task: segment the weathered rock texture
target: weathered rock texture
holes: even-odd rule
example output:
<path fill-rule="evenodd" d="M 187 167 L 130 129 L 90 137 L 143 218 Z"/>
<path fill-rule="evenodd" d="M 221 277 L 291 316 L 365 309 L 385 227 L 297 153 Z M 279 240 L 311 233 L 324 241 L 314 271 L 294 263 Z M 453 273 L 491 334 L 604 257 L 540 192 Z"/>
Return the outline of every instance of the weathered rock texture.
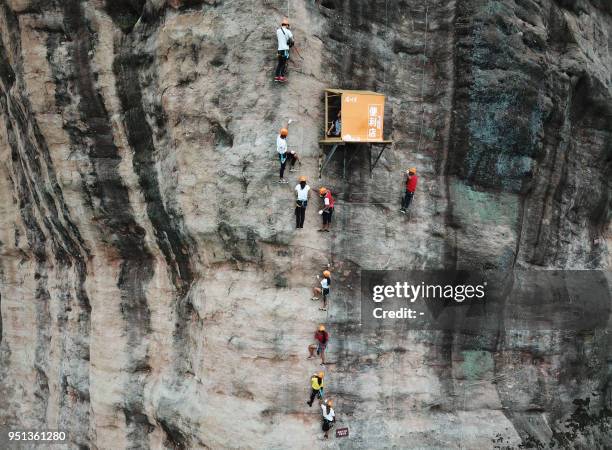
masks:
<path fill-rule="evenodd" d="M 58 428 L 70 430 L 70 448 L 312 448 L 320 445 L 359 448 L 611 447 L 611 333 L 525 332 L 473 336 L 430 332 L 369 335 L 358 330 L 360 269 L 456 268 L 609 269 L 612 150 L 612 8 L 607 0 L 322 0 L 319 6 L 312 0 L 0 0 L 0 242 L 1 262 L 0 425 L 11 428 Z M 340 153 L 318 183 L 318 142 L 322 127 L 322 88 L 372 89 L 388 94 L 387 128 L 394 142 L 370 177 L 366 149 L 350 149 L 347 179 L 343 179 Z M 292 186 L 276 185 L 275 132 L 291 117 L 290 145 L 299 151 L 313 186 L 329 185 L 338 198 L 333 233 L 317 233 L 317 206 L 308 207 L 305 230 L 293 231 Z M 317 411 L 306 407 L 309 375 L 319 367 L 305 358 L 312 331 L 319 322 L 327 323 L 332 336 L 327 390 L 336 400 L 339 424 L 351 427 L 351 438 L 322 444 Z M 291 17 L 301 56 L 291 58 L 289 84 L 279 86 L 270 81 L 275 59 L 274 29 L 283 15 Z M 317 273 L 329 263 L 334 269 L 334 296 L 327 317 L 308 300 Z M 409 164 L 418 166 L 421 180 L 409 220 L 397 214 L 403 171 Z"/>

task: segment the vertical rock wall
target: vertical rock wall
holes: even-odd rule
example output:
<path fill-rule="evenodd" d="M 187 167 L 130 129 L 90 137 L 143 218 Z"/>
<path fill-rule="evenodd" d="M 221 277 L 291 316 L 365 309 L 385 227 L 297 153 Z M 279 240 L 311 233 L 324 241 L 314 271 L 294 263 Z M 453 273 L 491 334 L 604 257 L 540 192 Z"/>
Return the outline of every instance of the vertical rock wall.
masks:
<path fill-rule="evenodd" d="M 601 448 L 609 446 L 611 340 L 606 333 L 521 333 L 465 335 L 436 332 L 369 334 L 358 329 L 360 269 L 609 269 L 612 106 L 610 40 L 612 12 L 604 1 L 516 0 L 320 0 L 195 0 L 0 0 L 0 145 L 1 159 L 0 270 L 0 423 L 13 427 L 70 429 L 70 447 L 117 448 L 309 448 L 320 445 L 318 412 L 305 406 L 309 375 L 319 367 L 304 356 L 315 325 L 325 322 L 332 336 L 327 373 L 328 391 L 336 400 L 340 423 L 350 427 L 351 437 L 328 445 L 348 448 L 537 446 Z M 336 156 L 318 181 L 319 139 L 322 132 L 322 90 L 327 87 L 375 90 L 387 94 L 386 130 L 394 141 L 370 176 L 367 148 L 356 147 Z M 292 185 L 299 174 L 308 175 L 312 187 L 330 186 L 337 199 L 333 233 L 318 233 L 317 199 L 312 197 L 303 231 L 294 230 Z M 270 81 L 275 59 L 274 31 L 281 17 L 290 16 L 301 57 L 294 52 L 289 65 L 289 83 L 281 86 Z M 304 161 L 288 186 L 276 184 L 275 133 L 291 118 L 289 144 Z M 330 310 L 324 314 L 308 299 L 317 274 L 329 264 L 333 268 L 334 288 Z M 397 215 L 404 169 L 417 165 L 421 179 L 410 217 Z"/>

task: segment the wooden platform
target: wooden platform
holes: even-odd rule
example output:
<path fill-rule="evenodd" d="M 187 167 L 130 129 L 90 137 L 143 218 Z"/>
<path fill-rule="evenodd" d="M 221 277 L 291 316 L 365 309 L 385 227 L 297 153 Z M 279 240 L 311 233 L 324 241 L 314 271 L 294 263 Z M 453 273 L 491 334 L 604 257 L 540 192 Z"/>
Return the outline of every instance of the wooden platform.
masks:
<path fill-rule="evenodd" d="M 322 176 L 323 171 L 330 161 L 339 147 L 343 145 L 343 178 L 346 178 L 347 164 L 346 156 L 348 144 L 363 144 L 367 145 L 369 156 L 369 165 L 370 177 L 385 149 L 393 144 L 393 140 L 374 141 L 370 142 L 366 141 L 365 142 L 345 141 L 339 138 L 334 138 L 330 139 L 324 139 L 319 141 L 321 148 L 319 156 L 319 180 Z M 376 145 L 383 145 L 374 161 L 372 161 L 372 147 Z M 331 146 L 331 150 L 326 157 L 322 148 L 327 145 Z M 347 163 L 350 164 L 356 153 L 353 151 Z"/>

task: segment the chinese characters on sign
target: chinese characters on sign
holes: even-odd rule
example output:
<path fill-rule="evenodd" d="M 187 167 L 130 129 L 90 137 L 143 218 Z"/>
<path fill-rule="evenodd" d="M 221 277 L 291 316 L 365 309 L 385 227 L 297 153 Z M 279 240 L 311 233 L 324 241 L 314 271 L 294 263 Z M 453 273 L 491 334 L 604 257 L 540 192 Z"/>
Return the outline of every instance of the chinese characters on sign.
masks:
<path fill-rule="evenodd" d="M 383 110 L 382 105 L 368 105 L 368 138 L 373 139 L 382 139 L 382 112 Z"/>
<path fill-rule="evenodd" d="M 382 142 L 384 133 L 384 122 L 385 96 L 365 91 L 347 91 L 342 94 L 342 116 L 341 139 L 347 142 Z M 335 118 L 332 114 L 327 120 L 329 122 Z"/>
<path fill-rule="evenodd" d="M 349 428 L 347 427 L 343 428 L 338 428 L 336 431 L 336 436 L 337 438 L 344 437 L 348 437 L 349 435 Z"/>

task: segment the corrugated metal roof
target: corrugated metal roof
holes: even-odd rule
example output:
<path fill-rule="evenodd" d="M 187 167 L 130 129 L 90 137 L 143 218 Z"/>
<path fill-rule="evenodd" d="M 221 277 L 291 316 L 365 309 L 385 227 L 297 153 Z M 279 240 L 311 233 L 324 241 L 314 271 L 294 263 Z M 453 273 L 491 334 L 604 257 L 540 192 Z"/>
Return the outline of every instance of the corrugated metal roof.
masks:
<path fill-rule="evenodd" d="M 337 94 L 344 94 L 342 93 L 351 94 L 361 94 L 374 95 L 383 96 L 386 94 L 383 94 L 371 91 L 363 90 L 356 90 L 334 89 L 325 89 L 326 92 L 329 92 Z"/>

